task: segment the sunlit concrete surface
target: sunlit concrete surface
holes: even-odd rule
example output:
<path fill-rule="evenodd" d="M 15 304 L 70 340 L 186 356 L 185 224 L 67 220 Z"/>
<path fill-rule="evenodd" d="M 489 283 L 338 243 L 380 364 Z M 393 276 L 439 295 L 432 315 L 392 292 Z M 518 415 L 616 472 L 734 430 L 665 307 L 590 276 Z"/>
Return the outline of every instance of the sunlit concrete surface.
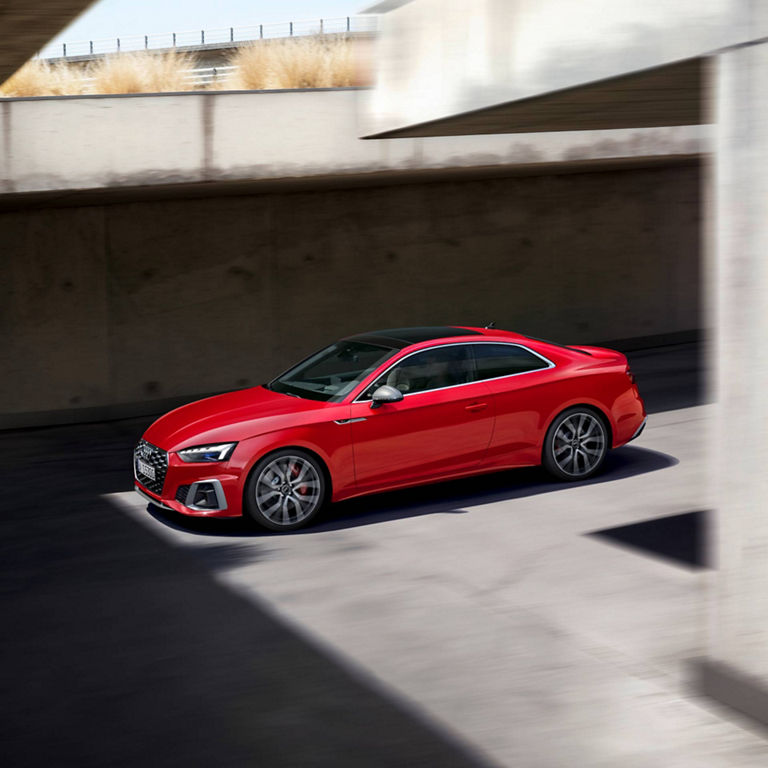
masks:
<path fill-rule="evenodd" d="M 705 687 L 732 705 L 742 708 L 768 723 L 768 526 L 765 513 L 768 488 L 766 433 L 768 426 L 765 385 L 768 375 L 768 352 L 764 341 L 768 335 L 766 251 L 768 244 L 768 175 L 767 106 L 764 96 L 768 81 L 768 46 L 765 37 L 754 45 L 722 54 L 718 59 L 713 83 L 717 120 L 717 143 L 712 172 L 710 223 L 712 289 L 718 314 L 717 347 L 720 356 L 717 381 L 718 419 L 712 434 L 711 458 L 717 490 L 717 536 L 714 542 L 721 570 L 712 597 L 710 663 L 734 677 L 732 686 Z M 762 2 L 754 5 L 754 30 L 759 32 L 768 22 L 768 6 Z M 746 697 L 736 695 L 739 678 L 746 676 L 752 692 Z"/>
<path fill-rule="evenodd" d="M 360 140 L 359 103 L 366 90 L 341 88 L 309 91 L 192 93 L 93 97 L 55 97 L 0 100 L 0 205 L 4 195 L 96 189 L 144 188 L 216 182 L 266 182 L 283 179 L 323 180 L 327 186 L 361 174 L 406 174 L 426 170 L 461 169 L 626 158 L 637 159 L 699 154 L 708 151 L 708 132 L 705 127 L 693 126 L 617 131 L 585 131 L 544 135 L 443 137 L 397 141 Z M 54 199 L 57 204 L 67 201 L 63 194 Z"/>
<path fill-rule="evenodd" d="M 324 524 L 292 536 L 260 535 L 244 528 L 207 521 L 187 525 L 151 516 L 134 493 L 110 495 L 116 507 L 211 569 L 220 581 L 260 605 L 267 605 L 363 675 L 404 700 L 501 766 L 650 766 L 711 768 L 766 765 L 768 745 L 736 721 L 725 720 L 686 687 L 688 661 L 701 654 L 704 643 L 704 587 L 710 573 L 613 545 L 587 534 L 599 529 L 705 508 L 703 442 L 711 405 L 653 414 L 641 439 L 612 455 L 604 474 L 584 486 L 559 485 L 532 469 L 341 504 Z"/>

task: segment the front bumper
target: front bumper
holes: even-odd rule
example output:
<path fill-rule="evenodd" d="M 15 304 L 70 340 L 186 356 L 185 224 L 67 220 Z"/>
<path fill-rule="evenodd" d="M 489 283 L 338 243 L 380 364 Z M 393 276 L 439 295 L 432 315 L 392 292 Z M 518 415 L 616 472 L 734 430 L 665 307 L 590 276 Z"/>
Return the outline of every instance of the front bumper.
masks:
<path fill-rule="evenodd" d="M 233 468 L 225 463 L 213 465 L 209 464 L 184 462 L 173 453 L 167 453 L 167 465 L 160 470 L 163 479 L 150 488 L 138 471 L 134 460 L 134 469 L 135 491 L 145 500 L 161 509 L 191 516 L 212 517 L 239 517 L 242 513 L 242 490 L 239 473 L 233 473 Z"/>
<path fill-rule="evenodd" d="M 164 503 L 160 499 L 153 496 L 148 491 L 144 489 L 136 482 L 134 488 L 135 492 L 144 500 L 154 505 L 155 506 L 167 511 L 177 511 Z"/>
<path fill-rule="evenodd" d="M 165 511 L 172 511 L 184 515 L 202 517 L 238 517 L 242 514 L 240 505 L 235 506 L 229 502 L 222 485 L 216 494 L 218 503 L 216 507 L 203 508 L 186 501 L 195 494 L 193 488 L 184 495 L 185 502 L 181 502 L 174 498 L 162 497 L 153 493 L 136 480 L 134 486 L 136 493 L 144 500 Z M 213 481 L 209 479 L 196 483 L 219 484 L 218 480 Z M 173 487 L 166 484 L 166 488 Z"/>

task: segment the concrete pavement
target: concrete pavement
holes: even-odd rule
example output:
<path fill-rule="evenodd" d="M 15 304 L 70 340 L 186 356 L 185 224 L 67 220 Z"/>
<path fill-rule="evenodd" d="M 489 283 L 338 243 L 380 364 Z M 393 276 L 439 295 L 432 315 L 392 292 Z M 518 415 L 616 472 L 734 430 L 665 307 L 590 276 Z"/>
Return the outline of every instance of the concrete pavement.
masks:
<path fill-rule="evenodd" d="M 147 419 L 61 428 L 18 431 L 0 435 L 0 485 L 3 489 L 2 532 L 0 539 L 0 593 L 2 597 L 0 705 L 0 753 L 4 766 L 100 768 L 107 766 L 241 767 L 350 766 L 480 766 L 483 762 L 453 737 L 356 676 L 266 608 L 255 606 L 215 581 L 207 567 L 122 514 L 99 494 L 131 488 L 131 446 L 148 424 Z M 250 556 L 260 556 L 261 543 L 253 540 Z"/>
<path fill-rule="evenodd" d="M 111 495 L 110 503 L 168 543 L 197 557 L 219 581 L 256 605 L 265 607 L 329 652 L 346 667 L 457 737 L 491 762 L 507 766 L 597 766 L 729 768 L 767 764 L 768 744 L 687 689 L 688 661 L 703 652 L 703 589 L 708 572 L 585 535 L 597 530 L 706 508 L 707 504 L 702 458 L 709 408 L 702 406 L 655 414 L 638 442 L 614 452 L 603 475 L 584 485 L 553 484 L 539 470 L 524 470 L 339 504 L 326 522 L 293 536 L 262 535 L 212 521 L 191 523 L 149 514 L 131 494 Z"/>
<path fill-rule="evenodd" d="M 428 766 L 469 765 L 727 768 L 768 764 L 767 744 L 748 722 L 693 695 L 686 685 L 687 664 L 703 647 L 703 588 L 708 570 L 611 543 L 610 535 L 589 535 L 640 521 L 659 520 L 655 536 L 688 537 L 685 527 L 664 528 L 665 521 L 708 507 L 702 457 L 709 412 L 702 402 L 701 350 L 689 345 L 629 353 L 652 414 L 640 440 L 610 455 L 605 472 L 585 485 L 552 484 L 540 470 L 520 470 L 336 504 L 321 524 L 290 537 L 263 534 L 237 521 L 170 519 L 148 513 L 131 491 L 131 448 L 150 419 L 0 433 L 0 485 L 4 490 L 0 568 L 4 618 L 0 652 L 6 661 L 0 705 L 0 749 L 8 765 L 111 765 Z"/>

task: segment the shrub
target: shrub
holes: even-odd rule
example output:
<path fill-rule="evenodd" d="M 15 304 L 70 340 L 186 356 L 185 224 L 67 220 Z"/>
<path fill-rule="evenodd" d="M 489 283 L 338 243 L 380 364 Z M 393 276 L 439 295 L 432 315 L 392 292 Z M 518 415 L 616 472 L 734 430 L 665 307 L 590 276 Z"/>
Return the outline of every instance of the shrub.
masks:
<path fill-rule="evenodd" d="M 240 90 L 259 90 L 271 87 L 271 62 L 272 54 L 270 48 L 274 43 L 264 42 L 266 43 L 255 43 L 240 47 L 229 59 L 228 64 L 237 68 L 224 79 L 217 82 L 215 87 L 220 88 Z"/>
<path fill-rule="evenodd" d="M 196 59 L 192 54 L 173 51 L 162 53 L 139 51 L 111 55 L 91 62 L 86 68 L 61 62 L 53 64 L 44 60 L 30 60 L 0 87 L 0 97 L 51 95 L 149 93 L 184 91 L 201 87 L 194 85 L 190 70 L 196 66 Z M 359 55 L 364 46 L 348 38 L 315 36 L 255 42 L 238 48 L 228 62 L 236 68 L 229 75 L 209 86 L 216 89 L 250 90 L 337 87 L 359 84 L 369 76 L 360 68 Z"/>
<path fill-rule="evenodd" d="M 89 79 L 87 91 L 92 93 L 107 94 L 138 93 L 151 93 L 189 90 L 193 88 L 188 71 L 196 65 L 193 55 L 173 51 L 161 54 L 134 52 L 107 56 L 92 63 L 86 71 L 86 75 Z"/>
<path fill-rule="evenodd" d="M 229 63 L 236 68 L 228 78 L 219 84 L 220 88 L 253 90 L 258 89 L 283 89 L 343 86 L 355 83 L 355 69 L 353 43 L 345 38 L 326 38 L 319 36 L 269 41 L 261 41 L 239 48 L 231 57 Z"/>
<path fill-rule="evenodd" d="M 82 86 L 82 72 L 71 68 L 63 63 L 52 64 L 45 60 L 34 59 L 27 62 L 0 86 L 0 96 L 11 97 L 61 95 L 76 94 L 81 92 Z"/>

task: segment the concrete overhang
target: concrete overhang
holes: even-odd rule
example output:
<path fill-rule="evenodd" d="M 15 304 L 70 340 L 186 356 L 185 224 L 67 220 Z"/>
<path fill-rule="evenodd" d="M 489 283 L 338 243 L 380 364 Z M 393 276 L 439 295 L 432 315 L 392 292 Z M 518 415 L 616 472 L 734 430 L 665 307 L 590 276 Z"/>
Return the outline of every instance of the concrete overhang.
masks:
<path fill-rule="evenodd" d="M 363 14 L 380 14 L 389 12 L 405 5 L 414 0 L 381 0 L 383 1 L 367 7 L 360 12 Z"/>
<path fill-rule="evenodd" d="M 396 2 L 382 4 L 375 90 L 371 94 L 361 133 L 366 138 L 388 138 L 640 128 L 708 123 L 707 76 L 709 62 L 720 52 L 751 43 L 755 36 L 768 35 L 768 10 L 742 0 L 608 0 L 451 0 L 413 0 L 404 4 Z"/>
<path fill-rule="evenodd" d="M 377 139 L 484 134 L 595 130 L 692 125 L 708 122 L 708 110 L 703 101 L 706 58 L 697 58 L 661 67 L 557 91 L 543 95 L 512 101 L 365 136 Z"/>
<path fill-rule="evenodd" d="M 0 50 L 0 83 L 2 83 L 91 4 L 92 0 L 5 0 L 0 7 L 0 30 L 3 40 Z"/>

